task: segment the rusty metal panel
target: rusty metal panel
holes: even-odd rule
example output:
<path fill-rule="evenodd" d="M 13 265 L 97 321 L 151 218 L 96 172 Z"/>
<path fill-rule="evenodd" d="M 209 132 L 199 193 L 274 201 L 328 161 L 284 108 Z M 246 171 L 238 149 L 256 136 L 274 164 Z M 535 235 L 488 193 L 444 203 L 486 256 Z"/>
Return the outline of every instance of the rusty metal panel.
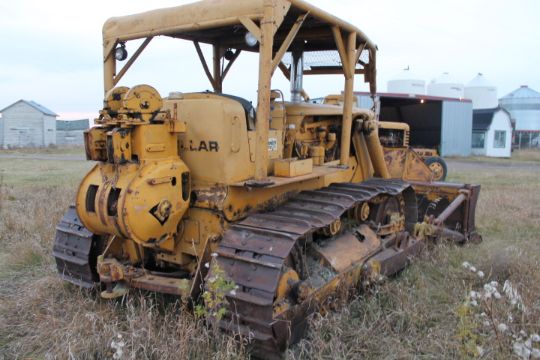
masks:
<path fill-rule="evenodd" d="M 283 217 L 288 217 L 293 219 L 310 221 L 313 228 L 321 227 L 326 225 L 330 223 L 336 218 L 327 214 L 318 212 L 310 211 L 304 211 L 292 208 L 288 208 L 284 206 L 271 213 Z"/>
<path fill-rule="evenodd" d="M 355 236 L 353 233 L 347 233 L 332 239 L 320 245 L 314 245 L 313 247 L 318 256 L 326 263 L 330 265 L 335 271 L 340 272 L 344 271 L 353 265 L 363 261 L 369 256 L 379 249 L 381 242 L 375 233 L 367 225 L 362 225 L 359 230 L 360 234 Z"/>
<path fill-rule="evenodd" d="M 304 191 L 295 197 L 296 200 L 300 200 L 312 202 L 324 203 L 329 204 L 339 204 L 344 207 L 347 208 L 353 205 L 355 201 L 354 197 L 346 194 L 340 194 L 318 190 L 316 191 Z"/>
<path fill-rule="evenodd" d="M 270 255 L 278 257 L 285 257 L 289 252 L 296 238 L 290 238 L 279 233 L 269 233 L 256 229 L 244 230 L 244 231 L 236 226 L 234 228 L 226 232 L 223 238 L 221 245 L 226 247 L 235 248 L 239 250 L 250 251 L 260 254 Z"/>
<path fill-rule="evenodd" d="M 250 216 L 241 222 L 241 225 L 261 228 L 271 230 L 279 229 L 280 231 L 295 234 L 303 234 L 310 231 L 313 227 L 309 220 L 292 218 L 288 216 L 281 216 L 275 213 L 263 213 Z"/>
<path fill-rule="evenodd" d="M 98 281 L 98 277 L 95 270 L 96 252 L 96 240 L 94 235 L 83 226 L 77 214 L 74 205 L 70 207 L 59 223 L 56 228 L 56 235 L 53 248 L 53 255 L 56 261 L 58 272 L 63 279 L 81 287 L 92 288 Z"/>
<path fill-rule="evenodd" d="M 219 257 L 219 266 L 225 271 L 227 275 L 234 279 L 235 284 L 241 286 L 253 289 L 258 289 L 268 293 L 268 297 L 273 298 L 274 294 L 280 274 L 280 269 L 271 268 L 262 266 L 258 266 L 245 261 L 240 261 L 236 259 L 230 259 L 223 257 Z M 247 252 L 243 252 L 238 254 L 246 256 Z"/>
<path fill-rule="evenodd" d="M 134 278 L 130 280 L 130 285 L 131 287 L 143 289 L 151 291 L 155 291 L 178 296 L 186 297 L 190 295 L 191 285 L 191 281 L 187 279 L 179 279 L 167 277 L 157 276 L 152 274 Z"/>
<path fill-rule="evenodd" d="M 412 238 L 410 245 L 405 249 L 388 248 L 373 257 L 369 261 L 372 267 L 380 269 L 380 274 L 387 276 L 392 275 L 405 268 L 405 267 L 410 260 L 422 250 L 425 245 L 424 241 L 419 241 Z"/>

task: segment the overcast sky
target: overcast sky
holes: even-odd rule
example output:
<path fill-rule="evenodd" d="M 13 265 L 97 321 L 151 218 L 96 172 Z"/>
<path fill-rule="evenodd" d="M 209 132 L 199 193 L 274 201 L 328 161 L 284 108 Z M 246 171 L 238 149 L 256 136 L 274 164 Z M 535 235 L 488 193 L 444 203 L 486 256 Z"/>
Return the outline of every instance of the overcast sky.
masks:
<path fill-rule="evenodd" d="M 540 92 L 540 0 L 534 0 L 376 0 L 311 0 L 312 3 L 352 23 L 364 31 L 378 46 L 378 89 L 386 92 L 386 82 L 407 66 L 427 82 L 447 71 L 460 82 L 467 83 L 480 71 L 498 87 L 499 98 L 525 83 Z M 158 8 L 184 4 L 193 1 L 173 0 L 118 0 L 114 1 L 34 0 L 0 1 L 0 109 L 20 99 L 35 100 L 66 118 L 74 118 L 97 113 L 102 104 L 103 87 L 101 33 L 102 25 L 107 18 Z M 144 83 L 154 85 L 164 97 L 171 91 L 202 91 L 210 88 L 192 45 L 183 41 L 164 38 L 153 40 L 122 83 L 128 86 Z M 224 85 L 224 91 L 254 100 L 256 88 L 256 58 L 249 54 L 241 54 Z M 343 84 L 342 76 L 306 77 L 304 86 L 312 98 L 341 91 Z M 288 93 L 288 84 L 278 70 L 271 85 Z M 357 77 L 356 90 L 363 90 L 361 78 Z"/>

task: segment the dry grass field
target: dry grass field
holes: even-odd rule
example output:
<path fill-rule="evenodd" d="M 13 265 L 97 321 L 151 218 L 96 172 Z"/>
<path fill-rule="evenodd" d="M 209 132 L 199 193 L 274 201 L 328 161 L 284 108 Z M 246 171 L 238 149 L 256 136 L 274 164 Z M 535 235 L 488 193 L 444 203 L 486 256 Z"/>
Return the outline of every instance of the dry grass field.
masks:
<path fill-rule="evenodd" d="M 450 160 L 450 181 L 481 183 L 482 191 L 477 211 L 477 223 L 484 240 L 481 244 L 460 247 L 450 244 L 435 244 L 398 276 L 359 294 L 347 307 L 313 317 L 307 338 L 286 353 L 289 359 L 406 359 L 410 358 L 437 359 L 473 358 L 500 359 L 538 354 L 532 348 L 540 348 L 540 342 L 532 335 L 540 332 L 540 155 L 532 153 L 515 154 L 515 160 Z M 79 180 L 92 164 L 82 161 L 32 159 L 32 153 L 23 152 L 20 158 L 2 158 L 0 153 L 0 359 L 97 359 L 118 357 L 128 359 L 242 359 L 248 357 L 231 339 L 215 333 L 173 299 L 154 294 L 132 292 L 122 300 L 110 302 L 101 299 L 94 293 L 80 290 L 63 282 L 57 277 L 51 251 L 56 224 L 72 200 Z M 63 154 L 60 150 L 49 150 L 49 154 Z M 69 149 L 66 154 L 77 155 L 77 150 Z"/>

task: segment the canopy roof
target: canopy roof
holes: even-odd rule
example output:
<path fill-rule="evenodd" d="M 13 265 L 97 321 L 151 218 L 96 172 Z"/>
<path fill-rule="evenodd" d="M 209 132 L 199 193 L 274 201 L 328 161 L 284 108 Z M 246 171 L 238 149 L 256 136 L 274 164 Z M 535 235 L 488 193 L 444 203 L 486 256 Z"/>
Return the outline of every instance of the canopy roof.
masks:
<path fill-rule="evenodd" d="M 301 0 L 204 0 L 195 3 L 109 19 L 103 26 L 104 66 L 104 86 L 106 94 L 116 85 L 153 37 L 162 35 L 192 41 L 205 72 L 216 93 L 221 93 L 224 78 L 241 51 L 259 52 L 257 116 L 256 135 L 258 139 L 268 139 L 268 120 L 270 116 L 270 94 L 272 75 L 278 67 L 290 81 L 297 94 L 303 92 L 301 80 L 302 75 L 343 74 L 345 79 L 342 134 L 340 164 L 347 165 L 352 131 L 354 74 L 364 74 L 364 82 L 369 82 L 371 94 L 376 94 L 376 47 L 365 34 L 352 25 Z M 116 72 L 117 44 L 123 49 L 123 42 L 142 38 L 146 39 L 120 70 Z M 262 181 L 267 178 L 268 162 L 268 152 L 266 146 L 257 146 L 255 153 L 255 180 Z M 288 67 L 283 61 L 286 51 L 293 52 L 293 58 L 302 59 L 297 54 L 320 52 L 314 59 L 308 61 L 309 71 L 298 71 L 298 64 Z M 212 72 L 198 43 L 212 44 L 213 52 Z M 248 31 L 257 39 L 258 45 L 249 46 L 246 40 Z M 329 52 L 337 52 L 339 60 L 334 60 Z M 119 55 L 124 61 L 127 57 L 125 50 Z"/>
<path fill-rule="evenodd" d="M 163 35 L 250 51 L 259 51 L 258 47 L 249 47 L 245 42 L 244 38 L 246 31 L 242 25 L 244 19 L 249 19 L 257 23 L 263 16 L 266 3 L 275 4 L 274 9 L 275 26 L 277 30 L 274 41 L 274 49 L 278 48 L 285 39 L 292 26 L 296 21 L 299 15 L 310 12 L 291 47 L 302 43 L 305 51 L 315 51 L 335 49 L 335 42 L 331 27 L 338 27 L 343 31 L 357 33 L 357 47 L 364 43 L 366 49 L 376 50 L 376 47 L 366 35 L 354 26 L 324 11 L 301 0 L 205 0 L 197 2 L 180 6 L 155 10 L 127 16 L 110 18 L 104 25 L 103 30 L 104 47 L 110 48 L 118 42 L 154 36 Z"/>

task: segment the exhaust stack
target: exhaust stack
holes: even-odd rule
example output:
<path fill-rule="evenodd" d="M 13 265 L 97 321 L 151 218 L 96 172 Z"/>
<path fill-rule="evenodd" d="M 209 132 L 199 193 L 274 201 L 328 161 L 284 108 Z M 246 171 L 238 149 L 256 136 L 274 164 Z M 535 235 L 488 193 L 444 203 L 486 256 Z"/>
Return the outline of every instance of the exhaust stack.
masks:
<path fill-rule="evenodd" d="M 303 80 L 304 60 L 303 51 L 296 50 L 292 52 L 291 76 L 290 80 L 291 86 L 291 102 L 298 103 L 303 101 L 302 95 L 303 87 Z"/>

